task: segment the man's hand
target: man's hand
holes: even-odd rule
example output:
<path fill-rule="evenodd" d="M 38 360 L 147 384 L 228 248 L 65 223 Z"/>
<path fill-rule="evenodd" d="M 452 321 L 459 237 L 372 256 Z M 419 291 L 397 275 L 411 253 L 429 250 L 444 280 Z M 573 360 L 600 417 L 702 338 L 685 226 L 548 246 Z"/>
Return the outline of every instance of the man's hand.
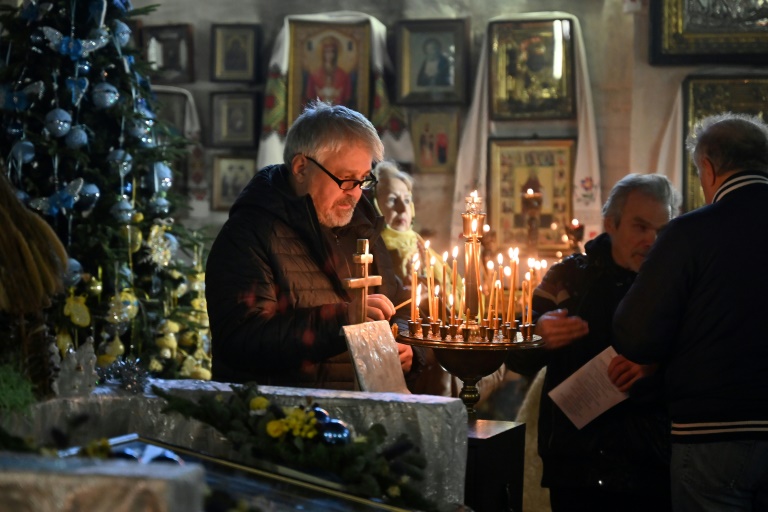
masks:
<path fill-rule="evenodd" d="M 628 392 L 636 381 L 655 372 L 657 368 L 658 364 L 646 365 L 641 365 L 630 361 L 621 355 L 618 355 L 610 361 L 608 368 L 608 374 L 610 379 L 617 388 L 623 392 Z"/>
<path fill-rule="evenodd" d="M 389 320 L 395 313 L 395 308 L 392 302 L 385 295 L 379 294 L 369 294 L 367 298 L 366 321 Z M 349 320 L 351 323 L 353 312 L 359 308 L 359 302 L 357 299 L 353 299 L 349 306 Z M 355 294 L 356 296 L 360 294 Z"/>
<path fill-rule="evenodd" d="M 413 355 L 413 351 L 411 345 L 397 343 L 399 357 L 401 366 L 403 373 L 407 374 L 410 370 L 412 365 Z"/>
<path fill-rule="evenodd" d="M 589 330 L 587 322 L 576 316 L 567 317 L 568 313 L 567 309 L 558 309 L 544 314 L 538 319 L 535 329 L 535 334 L 540 335 L 545 343 L 545 348 L 550 349 L 556 349 L 570 344 L 575 340 L 588 334 Z"/>

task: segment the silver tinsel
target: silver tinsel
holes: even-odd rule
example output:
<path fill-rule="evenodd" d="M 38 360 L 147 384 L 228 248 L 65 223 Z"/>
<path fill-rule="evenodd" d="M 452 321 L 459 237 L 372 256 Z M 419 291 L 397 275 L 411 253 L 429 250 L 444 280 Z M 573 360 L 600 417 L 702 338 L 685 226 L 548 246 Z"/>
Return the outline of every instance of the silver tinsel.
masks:
<path fill-rule="evenodd" d="M 149 377 L 148 371 L 140 366 L 139 361 L 132 358 L 127 359 L 119 358 L 105 368 L 98 367 L 99 383 L 103 384 L 109 381 L 117 381 L 120 387 L 125 390 L 135 394 L 143 393 Z"/>

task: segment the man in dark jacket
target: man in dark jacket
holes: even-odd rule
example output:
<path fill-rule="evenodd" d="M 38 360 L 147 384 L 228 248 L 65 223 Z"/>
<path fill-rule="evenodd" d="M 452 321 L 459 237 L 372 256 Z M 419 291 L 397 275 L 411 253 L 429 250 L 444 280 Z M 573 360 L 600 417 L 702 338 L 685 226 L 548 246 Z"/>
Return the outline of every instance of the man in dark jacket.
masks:
<path fill-rule="evenodd" d="M 706 118 L 696 126 L 687 142 L 707 204 L 672 221 L 654 246 L 635 283 L 617 310 L 614 326 L 616 348 L 632 361 L 665 365 L 665 393 L 672 422 L 672 494 L 675 511 L 768 511 L 768 345 L 766 333 L 768 274 L 759 260 L 768 252 L 768 126 L 757 117 L 729 113 Z"/>
<path fill-rule="evenodd" d="M 383 220 L 360 193 L 376 184 L 371 172 L 372 163 L 383 158 L 383 145 L 373 125 L 362 115 L 343 106 L 333 106 L 319 101 L 311 103 L 288 130 L 284 152 L 284 164 L 266 167 L 258 172 L 235 201 L 229 217 L 211 248 L 206 269 L 206 295 L 212 333 L 213 379 L 228 382 L 254 381 L 262 384 L 333 389 L 354 389 L 354 371 L 341 327 L 350 323 L 355 306 L 342 280 L 354 276 L 356 244 L 358 238 L 368 238 L 374 259 L 369 274 L 383 276 L 383 285 L 367 297 L 367 319 L 388 320 L 396 313 L 393 304 L 402 288 L 393 271 L 387 249 L 379 235 Z M 410 346 L 398 345 L 402 370 L 409 372 L 414 354 Z"/>
<path fill-rule="evenodd" d="M 533 307 L 538 317 L 535 330 L 546 343 L 542 351 L 510 351 L 507 367 L 529 376 L 546 365 L 547 369 L 540 403 L 538 441 L 543 467 L 542 486 L 549 488 L 552 511 L 670 511 L 667 420 L 661 399 L 654 394 L 654 367 L 637 365 L 618 355 L 611 361 L 608 371 L 610 379 L 619 390 L 629 392 L 630 397 L 602 414 L 579 430 L 547 395 L 551 390 L 611 345 L 612 314 L 631 284 L 658 232 L 677 211 L 678 195 L 664 176 L 630 174 L 615 184 L 603 209 L 604 233 L 586 244 L 586 254 L 574 254 L 551 268 L 534 292 Z"/>

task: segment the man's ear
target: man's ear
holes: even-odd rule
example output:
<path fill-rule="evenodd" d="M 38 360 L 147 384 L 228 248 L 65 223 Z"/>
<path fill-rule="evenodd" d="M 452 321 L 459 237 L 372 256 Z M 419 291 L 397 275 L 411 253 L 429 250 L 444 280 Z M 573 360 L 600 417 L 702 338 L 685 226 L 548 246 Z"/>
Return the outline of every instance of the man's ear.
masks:
<path fill-rule="evenodd" d="M 604 231 L 609 234 L 611 234 L 615 231 L 616 227 L 612 215 L 611 217 L 610 215 L 603 218 L 603 223 Z"/>
<path fill-rule="evenodd" d="M 297 183 L 303 183 L 306 177 L 307 167 L 308 161 L 304 155 L 300 154 L 295 154 L 291 162 L 291 173 L 294 177 Z"/>
<path fill-rule="evenodd" d="M 698 168 L 702 182 L 710 186 L 714 186 L 715 182 L 717 179 L 715 172 L 714 166 L 712 162 L 709 158 L 703 157 Z"/>

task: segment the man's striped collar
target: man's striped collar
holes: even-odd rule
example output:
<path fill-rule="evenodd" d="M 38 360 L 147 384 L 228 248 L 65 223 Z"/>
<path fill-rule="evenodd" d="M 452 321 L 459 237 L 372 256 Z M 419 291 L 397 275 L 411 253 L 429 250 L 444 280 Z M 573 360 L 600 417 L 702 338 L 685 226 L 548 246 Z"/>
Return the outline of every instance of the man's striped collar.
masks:
<path fill-rule="evenodd" d="M 736 174 L 730 177 L 722 184 L 713 197 L 713 203 L 715 203 L 722 199 L 725 195 L 732 191 L 745 186 L 755 184 L 759 184 L 768 185 L 768 175 L 758 172 L 749 171 Z"/>

